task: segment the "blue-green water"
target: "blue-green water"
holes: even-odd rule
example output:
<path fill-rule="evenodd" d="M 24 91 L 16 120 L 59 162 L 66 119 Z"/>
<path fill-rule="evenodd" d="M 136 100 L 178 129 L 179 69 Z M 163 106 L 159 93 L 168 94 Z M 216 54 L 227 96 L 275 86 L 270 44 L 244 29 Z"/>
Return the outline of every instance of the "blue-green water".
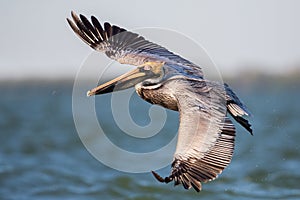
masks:
<path fill-rule="evenodd" d="M 194 190 L 186 191 L 180 186 L 175 187 L 157 182 L 150 173 L 138 174 L 123 173 L 105 166 L 90 155 L 81 142 L 78 136 L 74 125 L 72 113 L 72 84 L 67 82 L 47 83 L 36 82 L 9 83 L 3 82 L 0 87 L 0 143 L 0 199 L 192 199 L 196 198 L 229 199 L 300 199 L 300 133 L 299 129 L 300 109 L 299 103 L 300 95 L 300 84 L 277 85 L 273 87 L 264 85 L 259 85 L 240 88 L 240 84 L 234 84 L 233 87 L 248 106 L 254 116 L 251 120 L 254 128 L 254 136 L 251 136 L 238 125 L 235 153 L 232 162 L 216 180 L 202 185 L 204 190 L 197 194 Z M 147 123 L 147 116 L 143 116 L 149 104 L 136 100 L 140 106 L 133 119 L 141 119 L 139 123 Z M 178 125 L 176 112 L 170 112 L 170 121 L 167 121 L 167 130 L 171 129 L 176 131 Z M 105 127 L 113 132 L 117 132 L 118 128 L 107 117 L 104 121 Z M 164 141 L 160 137 L 159 141 L 151 141 L 147 148 L 151 150 L 156 145 L 163 145 Z M 99 101 L 106 102 L 109 95 L 97 98 L 96 107 L 102 106 Z M 166 176 L 170 169 L 168 167 L 158 171 Z M 112 140 L 122 146 L 122 142 L 112 136 Z M 131 141 L 135 144 L 130 146 L 136 146 L 137 141 Z M 165 138 L 169 137 L 167 132 Z"/>

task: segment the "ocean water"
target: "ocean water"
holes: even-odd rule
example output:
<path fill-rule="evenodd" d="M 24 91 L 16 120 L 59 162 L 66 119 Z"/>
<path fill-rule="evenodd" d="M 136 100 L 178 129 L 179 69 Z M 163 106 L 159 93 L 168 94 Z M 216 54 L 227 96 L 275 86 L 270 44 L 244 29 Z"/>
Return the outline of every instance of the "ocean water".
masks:
<path fill-rule="evenodd" d="M 93 157 L 86 149 L 79 138 L 74 124 L 72 112 L 72 83 L 62 81 L 58 82 L 29 81 L 25 82 L 1 82 L 0 89 L 0 199 L 129 199 L 191 199 L 200 198 L 223 199 L 300 199 L 300 133 L 299 129 L 300 109 L 299 103 L 300 95 L 300 84 L 296 83 L 284 84 L 267 84 L 258 83 L 254 85 L 233 84 L 232 86 L 247 105 L 253 116 L 250 120 L 253 125 L 254 133 L 253 137 L 237 124 L 237 132 L 235 153 L 231 163 L 216 180 L 203 184 L 202 192 L 198 193 L 192 190 L 186 191 L 180 186 L 175 187 L 171 184 L 161 184 L 154 179 L 151 173 L 144 173 L 138 174 L 121 172 L 104 165 Z M 164 132 L 159 139 L 149 140 L 149 145 L 139 145 L 137 140 L 123 139 L 119 137 L 120 131 L 115 123 L 111 121 L 109 106 L 105 105 L 110 99 L 109 94 L 102 97 L 97 97 L 96 106 L 99 110 L 97 114 L 105 129 L 112 132 L 111 140 L 115 143 L 124 148 L 144 150 L 151 150 L 164 145 L 170 136 L 169 132 L 176 132 L 178 126 L 177 113 L 168 111 L 168 118 Z M 149 105 L 135 96 L 132 99 L 135 112 L 131 116 L 141 125 L 149 123 L 148 111 Z M 169 174 L 170 166 L 157 171 L 165 176 Z"/>

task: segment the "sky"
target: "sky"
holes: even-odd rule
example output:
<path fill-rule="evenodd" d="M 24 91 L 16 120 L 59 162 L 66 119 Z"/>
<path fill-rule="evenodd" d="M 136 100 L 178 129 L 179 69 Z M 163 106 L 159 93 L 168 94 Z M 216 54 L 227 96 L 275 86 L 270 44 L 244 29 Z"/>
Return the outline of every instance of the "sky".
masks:
<path fill-rule="evenodd" d="M 280 74 L 289 72 L 300 68 L 300 1 L 294 0 L 247 0 L 243 1 L 235 0 L 209 0 L 201 1 L 153 0 L 149 1 L 133 0 L 120 1 L 112 0 L 78 1 L 65 1 L 57 0 L 47 1 L 29 0 L 23 1 L 12 0 L 8 1 L 0 0 L 0 29 L 1 33 L 0 42 L 0 79 L 60 78 L 74 78 L 82 62 L 93 51 L 73 34 L 66 21 L 66 17 L 70 17 L 70 10 L 89 16 L 94 15 L 102 21 L 108 21 L 130 30 L 145 27 L 155 27 L 178 31 L 202 45 L 224 75 L 234 75 L 244 71 L 257 71 L 270 74 Z"/>

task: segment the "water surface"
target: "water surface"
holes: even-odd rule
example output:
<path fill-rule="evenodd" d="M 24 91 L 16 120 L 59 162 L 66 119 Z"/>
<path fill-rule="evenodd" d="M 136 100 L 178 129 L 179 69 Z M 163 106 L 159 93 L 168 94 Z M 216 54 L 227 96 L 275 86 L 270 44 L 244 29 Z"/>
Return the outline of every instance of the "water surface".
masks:
<path fill-rule="evenodd" d="M 193 199 L 197 198 L 232 199 L 300 199 L 300 193 L 300 137 L 299 130 L 300 108 L 299 103 L 300 95 L 299 84 L 294 84 L 270 87 L 265 85 L 242 88 L 237 84 L 232 85 L 239 95 L 248 106 L 254 116 L 251 120 L 254 128 L 254 136 L 250 136 L 245 130 L 238 126 L 235 152 L 232 162 L 216 180 L 202 185 L 204 190 L 197 194 L 194 190 L 187 191 L 178 186 L 174 188 L 171 184 L 166 185 L 157 182 L 150 173 L 138 174 L 123 173 L 105 166 L 91 156 L 80 141 L 75 128 L 72 115 L 72 83 L 66 82 L 46 83 L 36 82 L 1 83 L 0 90 L 1 94 L 0 103 L 0 199 L 163 199 Z M 164 133 L 157 141 L 149 139 L 149 145 L 138 145 L 138 140 L 119 139 L 119 130 L 109 117 L 102 119 L 103 125 L 112 132 L 111 140 L 121 146 L 126 147 L 130 150 L 138 149 L 151 150 L 165 144 L 164 138 L 168 139 L 178 127 L 177 116 L 176 112 L 170 112 Z M 145 111 L 149 108 L 148 104 L 133 97 L 133 101 L 139 105 L 132 118 L 141 124 L 147 124 L 149 119 Z M 109 95 L 97 98 L 96 107 L 102 106 L 100 102 L 108 102 Z M 158 172 L 164 175 L 169 173 L 170 168 L 166 167 Z M 101 113 L 98 118 L 101 122 Z"/>

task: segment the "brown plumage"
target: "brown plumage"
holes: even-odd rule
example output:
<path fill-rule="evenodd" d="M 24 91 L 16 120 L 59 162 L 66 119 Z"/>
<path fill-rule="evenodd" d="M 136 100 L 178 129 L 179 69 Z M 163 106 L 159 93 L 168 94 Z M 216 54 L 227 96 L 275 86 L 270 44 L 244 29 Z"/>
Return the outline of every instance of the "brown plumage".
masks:
<path fill-rule="evenodd" d="M 200 67 L 163 47 L 147 40 L 143 37 L 119 27 L 105 22 L 103 26 L 95 17 L 91 16 L 91 22 L 82 15 L 78 16 L 72 11 L 72 20 L 68 19 L 67 20 L 74 32 L 87 44 L 94 49 L 104 53 L 109 57 L 121 63 L 136 65 L 136 69 L 97 87 L 88 92 L 88 96 L 102 94 L 128 88 L 134 86 L 138 95 L 150 103 L 160 105 L 169 109 L 179 111 L 180 115 L 180 124 L 178 132 L 178 140 L 173 162 L 171 174 L 167 177 L 163 178 L 155 172 L 151 172 L 158 181 L 168 183 L 174 181 L 174 185 L 182 184 L 185 189 L 194 188 L 198 193 L 202 188 L 202 183 L 215 179 L 229 164 L 233 155 L 235 135 L 235 128 L 231 121 L 227 116 L 227 112 L 239 123 L 252 134 L 251 125 L 245 117 L 250 115 L 249 111 L 227 84 L 218 83 L 204 79 L 202 71 Z"/>

